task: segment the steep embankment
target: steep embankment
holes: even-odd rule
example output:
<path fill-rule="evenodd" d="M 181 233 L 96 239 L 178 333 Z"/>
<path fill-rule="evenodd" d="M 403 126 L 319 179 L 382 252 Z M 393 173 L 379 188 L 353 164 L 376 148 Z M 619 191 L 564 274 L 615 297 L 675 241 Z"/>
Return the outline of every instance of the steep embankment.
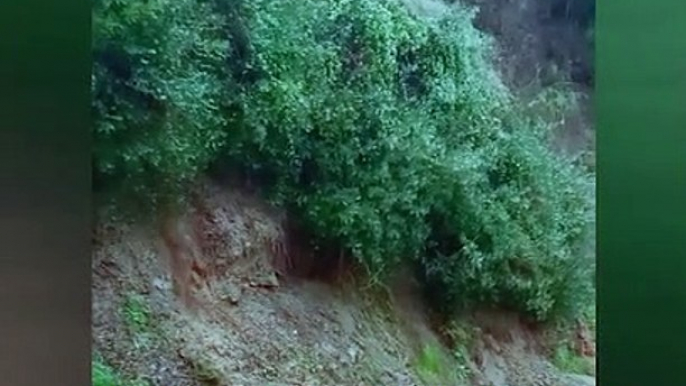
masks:
<path fill-rule="evenodd" d="M 581 385 L 590 383 L 564 381 L 535 344 L 541 336 L 514 318 L 500 313 L 482 313 L 473 316 L 470 325 L 480 328 L 469 337 L 471 351 L 467 357 L 455 360 L 433 331 L 416 292 L 408 282 L 401 281 L 386 295 L 363 290 L 351 276 L 334 285 L 277 276 L 275 263 L 287 255 L 287 244 L 281 214 L 268 208 L 256 199 L 208 184 L 190 211 L 183 216 L 171 220 L 165 234 L 130 226 L 101 224 L 98 229 L 93 267 L 93 317 L 94 351 L 102 356 L 97 360 L 152 385 L 181 386 L 202 384 L 235 385 L 398 385 L 436 384 L 541 385 Z"/>
<path fill-rule="evenodd" d="M 155 385 L 196 385 L 199 379 L 224 385 L 305 384 L 413 384 L 412 375 L 404 365 L 403 356 L 408 354 L 397 319 L 357 291 L 346 291 L 315 282 L 278 280 L 273 264 L 275 253 L 286 241 L 277 217 L 249 198 L 210 188 L 202 200 L 202 209 L 197 206 L 183 218 L 173 219 L 174 228 L 167 238 L 140 230 L 118 226 L 109 229 L 122 229 L 118 235 L 100 234 L 101 243 L 94 260 L 94 331 L 95 347 L 108 363 L 127 372 L 148 378 Z M 174 243 L 177 250 L 170 254 L 168 247 Z"/>
<path fill-rule="evenodd" d="M 178 216 L 170 216 L 162 228 L 99 221 L 94 239 L 93 278 L 93 339 L 96 386 L 287 385 L 398 385 L 579 386 L 595 384 L 591 377 L 565 375 L 552 364 L 551 351 L 558 354 L 558 365 L 578 371 L 593 361 L 593 338 L 581 325 L 574 345 L 579 354 L 560 349 L 558 339 L 551 345 L 543 328 L 530 326 L 513 315 L 499 311 L 479 312 L 464 316 L 439 330 L 410 276 L 400 274 L 387 291 L 367 290 L 362 275 L 351 269 L 336 280 L 319 281 L 294 278 L 289 270 L 307 262 L 302 251 L 292 247 L 284 215 L 256 198 L 228 186 L 201 183 L 188 211 Z M 172 94 L 177 107 L 189 107 L 184 120 L 198 123 L 196 130 L 206 134 L 204 122 L 212 115 L 191 103 L 211 98 L 199 98 L 197 93 Z M 446 8 L 438 1 L 403 0 L 415 13 L 430 17 L 442 15 Z M 198 31 L 196 23 L 183 28 L 161 29 L 158 34 L 185 47 L 191 31 Z M 185 125 L 172 126 L 192 144 L 211 142 L 216 138 L 196 137 Z M 194 160 L 175 152 L 188 147 L 169 146 L 160 158 Z M 560 141 L 574 152 L 586 148 L 586 133 L 577 141 Z M 97 379 L 117 376 L 109 371 L 114 368 L 124 380 L 98 383 Z M 173 67 L 179 79 L 186 79 L 186 69 Z M 516 18 L 518 13 L 504 6 L 500 10 Z M 176 176 L 179 169 L 169 166 L 163 171 Z M 182 167 L 190 175 L 198 166 Z M 201 76 L 211 85 L 221 83 Z M 216 90 L 212 86 L 207 88 L 210 97 Z M 330 157 L 332 148 L 328 148 L 323 159 Z M 186 2 L 182 13 L 193 8 Z M 142 149 L 161 148 L 155 143 Z M 144 176 L 147 182 L 157 180 Z"/>

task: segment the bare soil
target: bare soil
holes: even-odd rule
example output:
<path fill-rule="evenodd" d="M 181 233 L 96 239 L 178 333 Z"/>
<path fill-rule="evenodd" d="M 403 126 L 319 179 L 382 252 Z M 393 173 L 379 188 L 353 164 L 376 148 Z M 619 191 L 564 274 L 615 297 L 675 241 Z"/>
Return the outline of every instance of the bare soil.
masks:
<path fill-rule="evenodd" d="M 96 232 L 93 265 L 93 348 L 107 363 L 133 378 L 140 378 L 158 386 L 223 385 L 412 385 L 428 384 L 417 373 L 415 363 L 422 348 L 432 344 L 442 349 L 445 368 L 459 367 L 434 331 L 414 285 L 404 278 L 386 292 L 366 290 L 354 275 L 334 285 L 314 281 L 280 276 L 276 268 L 281 255 L 273 246 L 285 242 L 281 215 L 254 199 L 207 184 L 194 207 L 177 219 L 177 246 L 183 243 L 183 254 L 172 254 L 159 231 L 121 224 L 100 224 Z M 472 376 L 459 384 L 456 377 L 447 377 L 443 384 L 503 385 L 585 385 L 594 383 L 568 383 L 548 361 L 537 343 L 541 336 L 512 316 L 502 313 L 477 313 L 469 320 L 481 329 L 467 364 L 472 370 Z M 149 311 L 150 324 L 137 329 L 127 318 L 126 302 L 133 297 L 140 300 Z M 185 265 L 190 268 L 188 277 L 174 271 Z M 197 266 L 202 266 L 204 271 L 197 274 Z"/>

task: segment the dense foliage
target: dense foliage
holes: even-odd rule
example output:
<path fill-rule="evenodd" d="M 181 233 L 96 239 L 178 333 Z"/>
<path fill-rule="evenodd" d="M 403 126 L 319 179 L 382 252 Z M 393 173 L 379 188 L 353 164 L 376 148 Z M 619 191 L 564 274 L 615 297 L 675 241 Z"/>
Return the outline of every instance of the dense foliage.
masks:
<path fill-rule="evenodd" d="M 398 0 L 304 0 L 289 2 L 255 0 L 240 4 L 226 0 L 168 0 L 128 1 L 104 0 L 95 10 L 96 54 L 94 110 L 96 114 L 96 181 L 113 182 L 146 196 L 190 181 L 213 160 L 222 159 L 258 167 L 269 179 L 270 196 L 302 220 L 320 243 L 336 243 L 360 260 L 376 278 L 401 264 L 412 263 L 439 307 L 449 310 L 464 304 L 485 303 L 511 307 L 541 319 L 575 309 L 590 288 L 589 260 L 584 253 L 592 217 L 590 180 L 576 165 L 548 150 L 546 123 L 522 112 L 490 65 L 490 41 L 471 25 L 472 14 L 459 6 L 434 19 L 412 15 Z"/>
<path fill-rule="evenodd" d="M 224 94 L 231 90 L 225 87 L 225 65 L 229 46 L 222 29 L 223 18 L 213 12 L 209 5 L 195 0 L 154 0 L 142 1 L 114 0 L 97 0 L 94 9 L 94 38 L 93 109 L 95 116 L 94 142 L 95 150 L 94 158 L 95 182 L 99 189 L 116 189 L 128 196 L 136 195 L 155 199 L 161 192 L 174 191 L 204 168 L 222 146 L 226 136 L 226 119 L 221 112 Z"/>

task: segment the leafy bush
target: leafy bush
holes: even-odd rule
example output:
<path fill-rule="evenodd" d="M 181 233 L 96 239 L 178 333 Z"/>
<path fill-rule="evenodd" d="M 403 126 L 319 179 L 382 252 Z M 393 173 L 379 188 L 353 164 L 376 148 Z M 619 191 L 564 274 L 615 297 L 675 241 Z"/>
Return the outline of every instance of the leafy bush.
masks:
<path fill-rule="evenodd" d="M 127 324 L 133 331 L 140 332 L 149 330 L 151 328 L 152 320 L 151 310 L 148 305 L 142 297 L 134 295 L 129 295 L 125 300 L 122 311 L 125 320 Z"/>
<path fill-rule="evenodd" d="M 418 357 L 416 365 L 418 371 L 424 376 L 430 376 L 439 374 L 442 370 L 442 359 L 440 350 L 437 346 L 430 344 L 425 344 L 423 348 Z"/>
<path fill-rule="evenodd" d="M 412 17 L 396 2 L 349 1 L 278 3 L 251 1 L 251 35 L 257 54 L 254 65 L 263 69 L 268 76 L 243 96 L 246 129 L 235 142 L 240 144 L 241 158 L 259 162 L 277 175 L 275 197 L 295 206 L 323 239 L 338 238 L 377 273 L 394 264 L 402 257 L 418 254 L 429 230 L 424 221 L 436 193 L 435 169 L 442 167 L 441 160 L 453 145 L 478 133 L 478 124 L 486 128 L 493 119 L 488 117 L 506 97 L 502 89 L 481 87 L 477 78 L 485 75 L 484 66 L 467 53 L 460 53 L 452 42 L 465 37 L 480 38 L 474 29 L 471 37 L 459 28 L 465 23 L 445 23 L 456 32 L 449 37 L 439 28 Z"/>
<path fill-rule="evenodd" d="M 523 119 L 489 63 L 489 41 L 471 26 L 471 13 L 459 8 L 433 22 L 415 17 L 396 1 L 341 1 L 251 2 L 249 27 L 256 54 L 254 66 L 262 68 L 267 76 L 242 96 L 246 128 L 237 139 L 239 158 L 255 160 L 277 176 L 275 198 L 293 207 L 323 240 L 337 239 L 375 273 L 384 273 L 404 260 L 418 262 L 427 286 L 435 289 L 442 305 L 451 308 L 466 301 L 489 302 L 513 307 L 545 320 L 552 311 L 572 308 L 575 296 L 583 296 L 583 260 L 579 259 L 577 247 L 585 238 L 590 213 L 584 175 L 547 149 L 544 123 Z"/>
<path fill-rule="evenodd" d="M 92 382 L 93 386 L 115 386 L 121 383 L 117 374 L 116 375 L 113 369 L 112 369 L 100 360 L 94 360 L 92 363 Z"/>
<path fill-rule="evenodd" d="M 138 380 L 124 380 L 114 369 L 109 366 L 100 358 L 94 358 L 92 361 L 92 386 L 149 386 L 148 381 Z"/>
<path fill-rule="evenodd" d="M 578 355 L 570 348 L 569 342 L 562 341 L 556 349 L 552 360 L 554 365 L 559 369 L 567 373 L 589 375 L 593 375 L 593 364 L 589 359 Z"/>
<path fill-rule="evenodd" d="M 398 0 L 322 0 L 281 1 L 254 0 L 238 6 L 212 8 L 198 0 L 130 2 L 108 1 L 96 14 L 96 52 L 124 52 L 131 70 L 130 78 L 114 75 L 106 60 L 96 63 L 96 169 L 104 179 L 128 181 L 125 186 L 158 188 L 188 180 L 215 158 L 225 158 L 256 168 L 269 177 L 271 197 L 301 219 L 321 244 L 334 242 L 360 260 L 376 278 L 404 263 L 415 264 L 431 297 L 446 311 L 461 305 L 489 303 L 514 308 L 540 319 L 574 309 L 587 294 L 589 263 L 580 255 L 590 229 L 591 195 L 587 177 L 571 162 L 549 151 L 547 144 L 548 125 L 519 108 L 490 64 L 490 40 L 472 26 L 473 12 L 458 6 L 447 8 L 444 16 L 430 19 L 411 14 Z M 241 58 L 240 69 L 253 71 L 249 81 L 238 81 L 227 57 L 229 51 Z M 222 25 L 245 25 L 242 45 L 220 32 Z M 144 105 L 142 95 L 160 105 Z"/>
<path fill-rule="evenodd" d="M 94 180 L 97 189 L 116 189 L 135 196 L 156 199 L 163 192 L 174 191 L 198 173 L 214 158 L 224 142 L 226 133 L 226 120 L 221 113 L 225 93 L 230 91 L 226 84 L 224 67 L 227 59 L 229 44 L 223 29 L 224 21 L 206 2 L 195 0 L 150 0 L 146 1 L 96 0 L 94 7 L 93 19 L 94 26 L 93 112 L 95 116 L 94 143 Z"/>

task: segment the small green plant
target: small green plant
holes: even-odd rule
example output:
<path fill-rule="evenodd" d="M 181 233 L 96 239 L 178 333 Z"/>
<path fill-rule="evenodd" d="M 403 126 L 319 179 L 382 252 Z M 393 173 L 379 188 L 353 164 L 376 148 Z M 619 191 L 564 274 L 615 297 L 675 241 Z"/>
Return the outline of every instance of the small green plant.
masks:
<path fill-rule="evenodd" d="M 469 357 L 469 352 L 465 346 L 460 346 L 453 349 L 452 353 L 454 358 L 456 362 L 455 374 L 458 379 L 462 381 L 467 381 L 470 375 L 471 375 L 471 371 L 468 365 Z"/>
<path fill-rule="evenodd" d="M 426 343 L 423 347 L 416 359 L 415 364 L 416 373 L 425 383 L 430 384 L 442 383 L 443 384 L 454 384 L 466 381 L 469 375 L 469 370 L 467 366 L 468 357 L 465 351 L 461 351 L 457 350 L 453 352 L 453 358 L 445 354 L 439 345 Z"/>
<path fill-rule="evenodd" d="M 149 386 L 149 382 L 142 380 L 126 380 L 111 367 L 104 362 L 102 358 L 97 357 L 92 360 L 92 386 Z"/>
<path fill-rule="evenodd" d="M 114 370 L 99 359 L 95 359 L 92 363 L 92 382 L 93 386 L 118 386 L 122 384 L 122 382 L 119 378 L 118 374 L 115 373 Z"/>
<path fill-rule="evenodd" d="M 441 329 L 441 333 L 451 351 L 455 361 L 456 371 L 456 375 L 460 380 L 465 381 L 471 374 L 468 365 L 470 358 L 470 352 L 473 347 L 478 331 L 476 327 L 464 320 L 452 319 Z"/>
<path fill-rule="evenodd" d="M 576 374 L 592 374 L 592 364 L 585 358 L 576 354 L 570 347 L 569 342 L 563 340 L 556 349 L 553 358 L 554 365 L 563 371 Z"/>
<path fill-rule="evenodd" d="M 127 325 L 136 332 L 144 332 L 150 329 L 152 320 L 150 308 L 142 297 L 138 295 L 129 295 L 124 302 L 123 312 Z"/>
<path fill-rule="evenodd" d="M 208 385 L 219 385 L 221 378 L 221 374 L 219 370 L 206 358 L 201 357 L 193 361 L 192 364 L 193 373 L 196 379 L 201 382 Z"/>
<path fill-rule="evenodd" d="M 431 344 L 425 344 L 423 347 L 417 359 L 416 366 L 419 375 L 424 378 L 439 376 L 443 371 L 443 361 L 440 349 L 438 346 Z"/>

